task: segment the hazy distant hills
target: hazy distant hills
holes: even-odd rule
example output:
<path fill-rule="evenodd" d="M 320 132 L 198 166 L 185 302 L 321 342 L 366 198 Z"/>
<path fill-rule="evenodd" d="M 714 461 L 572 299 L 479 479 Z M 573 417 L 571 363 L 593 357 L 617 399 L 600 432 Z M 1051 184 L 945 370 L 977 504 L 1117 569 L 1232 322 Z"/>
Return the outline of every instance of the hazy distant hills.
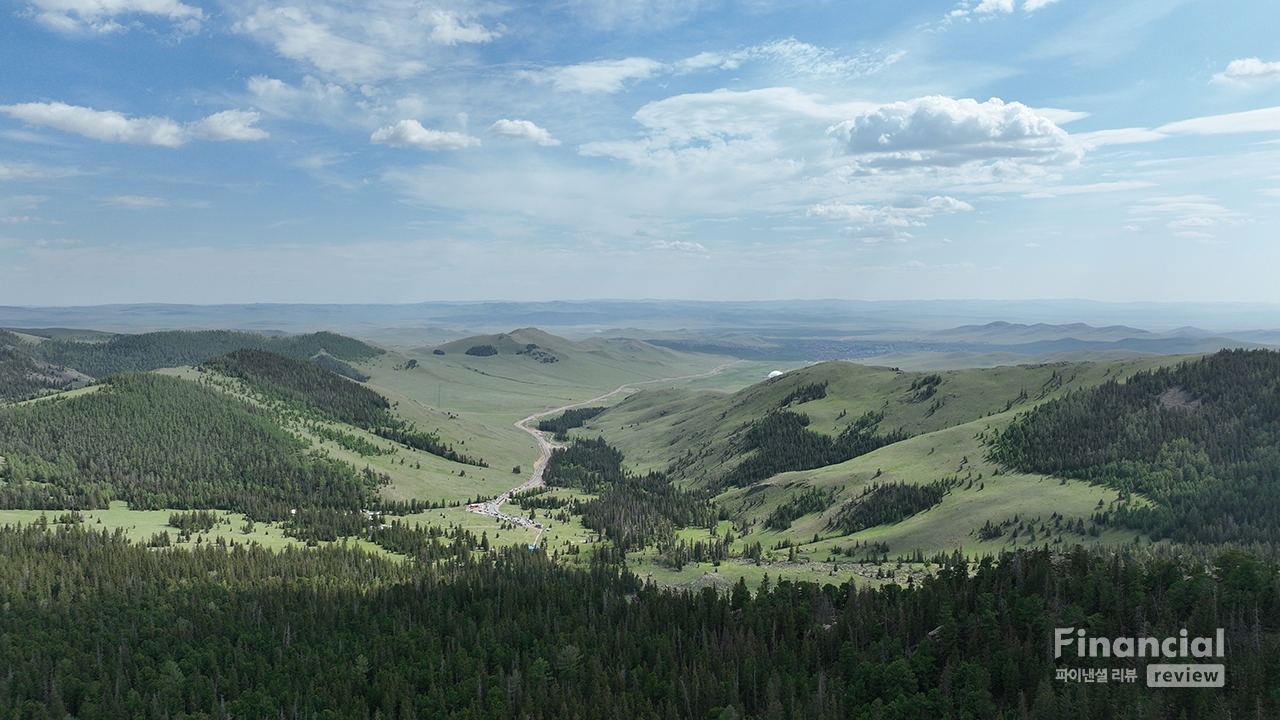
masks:
<path fill-rule="evenodd" d="M 429 330 L 435 333 L 462 332 L 447 339 L 485 332 L 502 332 L 514 327 L 537 326 L 564 335 L 587 335 L 613 328 L 636 328 L 651 332 L 684 329 L 703 332 L 739 332 L 788 335 L 800 329 L 830 337 L 868 333 L 880 335 L 928 332 L 995 322 L 1059 325 L 1082 322 L 1098 328 L 1124 325 L 1162 331 L 1191 330 L 1191 334 L 1222 334 L 1260 342 L 1268 340 L 1239 337 L 1234 331 L 1269 329 L 1271 340 L 1280 340 L 1280 303 L 1108 303 L 1078 300 L 972 300 L 894 301 L 810 300 L 717 302 L 673 300 L 592 300 L 529 302 L 428 302 L 412 304 L 129 304 L 76 307 L 0 307 L 0 327 L 84 327 L 123 332 L 174 329 L 240 329 L 260 331 L 310 332 L 324 328 L 363 337 L 395 330 Z"/>
<path fill-rule="evenodd" d="M 842 359 L 909 369 L 941 369 L 1066 361 L 1111 360 L 1153 355 L 1210 353 L 1225 348 L 1280 347 L 1280 305 L 1235 303 L 1102 303 L 1086 301 L 778 301 L 738 302 L 601 300 L 537 302 L 439 302 L 393 305 L 304 305 L 298 304 L 194 305 L 154 304 L 48 308 L 0 307 L 0 328 L 48 328 L 26 332 L 57 339 L 73 336 L 76 327 L 132 333 L 169 329 L 235 328 L 263 334 L 297 334 L 329 329 L 387 347 L 403 349 L 449 345 L 487 334 L 496 337 L 515 327 L 536 327 L 564 338 L 632 338 L 680 352 L 695 352 L 766 361 L 821 361 Z M 540 345 L 548 360 L 556 353 L 534 338 L 522 343 Z"/>

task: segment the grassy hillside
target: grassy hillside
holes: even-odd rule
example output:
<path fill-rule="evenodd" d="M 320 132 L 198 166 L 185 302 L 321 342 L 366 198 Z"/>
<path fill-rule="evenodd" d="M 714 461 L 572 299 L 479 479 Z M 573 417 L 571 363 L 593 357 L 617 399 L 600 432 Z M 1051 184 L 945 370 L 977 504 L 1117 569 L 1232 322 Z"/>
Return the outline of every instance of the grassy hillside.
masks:
<path fill-rule="evenodd" d="M 1038 473 L 1010 473 L 985 459 L 985 440 L 1010 423 L 1015 414 L 1067 393 L 1175 362 L 1178 358 L 1148 358 L 1104 363 L 1069 363 L 913 374 L 839 361 L 800 368 L 733 393 L 664 389 L 638 392 L 570 434 L 604 437 L 623 452 L 632 471 L 667 470 L 684 485 L 717 491 L 716 502 L 729 512 L 739 530 L 740 550 L 757 541 L 774 559 L 791 559 L 790 545 L 798 548 L 797 560 L 867 559 L 870 546 L 887 547 L 889 556 L 952 551 L 958 547 L 978 556 L 1032 543 L 1132 543 L 1135 534 L 1094 523 L 1096 513 L 1116 510 L 1116 491 L 1075 481 L 1065 483 Z M 900 431 L 910 437 L 842 462 L 777 475 L 744 487 L 733 487 L 743 464 L 788 454 L 786 448 L 752 449 L 763 419 L 796 414 L 809 418 L 805 432 L 838 440 L 843 431 L 869 416 L 882 433 Z M 850 532 L 837 518 L 864 499 L 902 485 L 922 487 L 941 482 L 948 485 L 936 506 L 897 522 Z"/>

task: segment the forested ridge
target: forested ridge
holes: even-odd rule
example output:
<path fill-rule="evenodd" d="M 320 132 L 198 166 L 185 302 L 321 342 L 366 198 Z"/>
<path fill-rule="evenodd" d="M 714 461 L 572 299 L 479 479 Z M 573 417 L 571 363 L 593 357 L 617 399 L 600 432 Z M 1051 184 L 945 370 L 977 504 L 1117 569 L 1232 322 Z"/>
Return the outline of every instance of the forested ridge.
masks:
<path fill-rule="evenodd" d="M 323 417 L 359 427 L 391 441 L 456 462 L 485 467 L 486 463 L 480 459 L 474 459 L 457 452 L 435 434 L 420 431 L 392 413 L 389 401 L 382 395 L 317 364 L 292 358 L 261 349 L 247 348 L 232 352 L 204 363 L 203 367 L 244 381 L 252 388 L 273 399 L 301 408 L 319 412 Z M 359 438 L 347 435 L 345 440 L 334 432 L 317 427 L 314 431 L 362 454 L 374 454 L 376 448 L 361 447 Z"/>
<path fill-rule="evenodd" d="M 160 368 L 199 364 L 214 357 L 243 348 L 254 348 L 268 350 L 297 359 L 309 359 L 322 351 L 339 360 L 358 361 L 370 359 L 386 352 L 357 340 L 327 331 L 295 336 L 273 337 L 236 331 L 165 331 L 130 335 L 118 335 L 104 341 L 47 340 L 37 344 L 23 344 L 18 346 L 22 352 L 47 362 L 75 369 L 94 377 L 101 377 L 120 372 L 144 372 Z"/>
<path fill-rule="evenodd" d="M 78 380 L 74 373 L 69 373 L 64 369 L 37 360 L 21 351 L 13 342 L 21 342 L 17 337 L 4 331 L 0 331 L 0 402 L 7 399 L 21 400 L 70 387 Z"/>
<path fill-rule="evenodd" d="M 1149 532 L 1155 540 L 1166 537 L 1185 542 L 1280 542 L 1280 353 L 1264 350 L 1225 350 L 1213 355 L 1167 368 L 1138 373 L 1123 383 L 1113 381 L 1050 401 L 1022 415 L 991 441 L 989 459 L 1013 468 L 1106 484 L 1124 493 L 1140 493 L 1154 501 L 1154 507 L 1125 504 L 1107 518 L 1112 523 Z"/>
<path fill-rule="evenodd" d="M 0 506 L 11 508 L 102 508 L 112 500 L 125 500 L 135 509 L 231 509 L 262 519 L 283 518 L 291 508 L 316 506 L 355 510 L 368 503 L 378 479 L 344 463 L 307 452 L 302 442 L 276 424 L 261 410 L 225 394 L 190 381 L 153 374 L 119 374 L 103 380 L 98 391 L 72 398 L 56 398 L 25 405 L 0 408 L 0 454 L 8 459 L 0 471 Z"/>
<path fill-rule="evenodd" d="M 588 570 L 554 565 L 539 550 L 466 551 L 431 563 L 406 564 L 343 546 L 274 553 L 245 546 L 150 552 L 122 538 L 71 527 L 0 529 L 0 714 L 28 718 L 503 718 L 1035 718 L 1039 719 L 1273 717 L 1280 708 L 1280 620 L 1276 568 L 1239 553 L 1223 554 L 1209 571 L 1197 563 L 1046 551 L 1022 552 L 970 567 L 958 559 L 915 587 L 871 588 L 767 581 L 754 596 L 741 584 L 728 594 L 663 591 L 618 568 L 597 564 Z M 1227 631 L 1226 688 L 1160 689 L 1137 683 L 1084 684 L 1055 681 L 1055 667 L 1143 668 L 1139 659 L 1052 659 L 1053 627 L 1088 627 L 1091 636 L 1212 636 L 1219 626 Z"/>

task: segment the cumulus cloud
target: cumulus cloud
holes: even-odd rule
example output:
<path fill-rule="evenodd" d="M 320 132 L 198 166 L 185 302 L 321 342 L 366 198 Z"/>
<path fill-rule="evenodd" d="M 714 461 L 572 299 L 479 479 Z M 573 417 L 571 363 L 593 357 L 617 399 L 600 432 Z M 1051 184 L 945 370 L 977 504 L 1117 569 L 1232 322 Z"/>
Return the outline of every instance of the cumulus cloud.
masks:
<path fill-rule="evenodd" d="M 1257 82 L 1270 82 L 1280 80 L 1280 62 L 1265 62 L 1255 57 L 1234 60 L 1229 63 L 1225 71 L 1215 74 L 1212 79 L 1215 82 L 1227 84 L 1247 85 Z"/>
<path fill-rule="evenodd" d="M 46 103 L 29 103 L 0 106 L 0 111 L 31 125 L 51 127 L 102 141 L 174 147 L 180 146 L 192 139 L 217 140 L 261 140 L 269 136 L 266 131 L 251 126 L 259 120 L 258 112 L 231 110 L 221 112 L 188 124 L 182 124 L 166 117 L 131 118 L 115 111 L 100 111 L 89 107 L 75 106 L 59 102 Z"/>
<path fill-rule="evenodd" d="M 812 205 L 805 213 L 810 217 L 851 224 L 840 231 L 844 235 L 858 238 L 865 242 L 896 241 L 900 242 L 913 237 L 905 228 L 925 226 L 924 220 L 933 216 L 974 210 L 970 204 L 948 196 L 911 196 L 889 204 L 875 205 L 833 203 Z"/>
<path fill-rule="evenodd" d="M 426 58 L 432 46 L 449 46 L 464 43 L 485 43 L 499 36 L 500 29 L 488 29 L 473 17 L 448 10 L 426 7 L 422 3 L 397 0 L 383 0 L 369 5 L 343 5 L 316 3 L 260 8 L 234 25 L 235 30 L 252 36 L 273 46 L 280 55 L 309 65 L 321 73 L 346 83 L 357 84 L 419 75 L 428 68 Z"/>
<path fill-rule="evenodd" d="M 424 128 L 417 120 L 407 119 L 400 121 L 394 125 L 378 129 L 370 136 L 370 141 L 375 144 L 386 144 L 394 146 L 410 146 L 425 150 L 457 150 L 481 145 L 481 140 L 463 133 L 436 130 Z"/>
<path fill-rule="evenodd" d="M 494 136 L 506 139 L 522 141 L 531 141 L 543 146 L 553 146 L 560 145 L 560 141 L 552 137 L 549 131 L 527 120 L 520 120 L 500 119 L 491 125 L 487 130 Z"/>
<path fill-rule="evenodd" d="M 958 165 L 1001 159 L 1014 159 L 1022 163 L 1045 164 L 1072 164 L 1080 159 L 1081 151 L 1054 122 L 1021 103 L 1006 103 L 996 97 L 982 103 L 972 99 L 956 99 L 940 96 L 928 96 L 909 101 L 884 105 L 832 126 L 828 132 L 848 155 L 858 156 L 864 166 Z"/>
<path fill-rule="evenodd" d="M 122 31 L 127 27 L 116 20 L 122 16 L 135 14 L 152 15 L 168 18 L 182 31 L 191 32 L 198 30 L 204 18 L 203 10 L 175 0 L 33 0 L 31 6 L 37 21 L 56 30 L 67 32 L 89 31 L 103 33 Z"/>

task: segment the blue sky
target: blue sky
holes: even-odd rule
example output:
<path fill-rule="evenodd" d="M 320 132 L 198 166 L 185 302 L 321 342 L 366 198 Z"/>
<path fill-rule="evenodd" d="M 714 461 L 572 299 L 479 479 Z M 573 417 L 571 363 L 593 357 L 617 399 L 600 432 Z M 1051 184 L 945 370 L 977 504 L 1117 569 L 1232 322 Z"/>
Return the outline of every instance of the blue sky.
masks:
<path fill-rule="evenodd" d="M 1084 298 L 1102 300 L 1280 301 L 1280 2 L 981 0 L 918 3 L 620 0 L 519 3 L 410 0 L 9 0 L 0 27 L 0 305 L 125 302 L 410 302 L 427 300 L 639 298 L 740 299 Z"/>

